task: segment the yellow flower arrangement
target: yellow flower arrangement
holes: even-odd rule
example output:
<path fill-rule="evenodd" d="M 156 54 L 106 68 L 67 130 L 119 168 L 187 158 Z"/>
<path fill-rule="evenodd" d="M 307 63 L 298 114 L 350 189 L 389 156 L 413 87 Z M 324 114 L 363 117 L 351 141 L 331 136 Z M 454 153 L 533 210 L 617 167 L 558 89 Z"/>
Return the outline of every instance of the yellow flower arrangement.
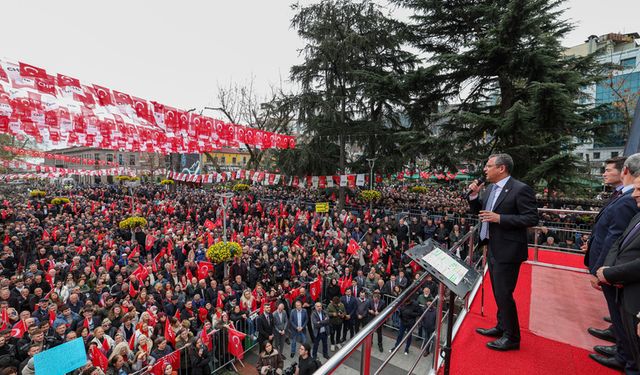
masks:
<path fill-rule="evenodd" d="M 426 187 L 422 186 L 414 186 L 411 188 L 411 192 L 416 193 L 422 194 L 426 194 L 428 191 L 428 189 Z"/>
<path fill-rule="evenodd" d="M 208 259 L 215 263 L 221 263 L 232 259 L 237 256 L 242 256 L 242 247 L 236 242 L 222 242 L 222 241 L 214 244 L 207 249 L 206 255 Z"/>
<path fill-rule="evenodd" d="M 30 196 L 33 197 L 44 197 L 46 196 L 46 192 L 45 191 L 37 190 L 33 190 L 31 191 L 30 192 Z"/>
<path fill-rule="evenodd" d="M 173 185 L 175 183 L 174 180 L 168 179 L 164 179 L 159 183 L 162 185 Z"/>
<path fill-rule="evenodd" d="M 147 225 L 147 221 L 144 217 L 133 216 L 123 220 L 119 222 L 119 228 L 124 229 L 131 229 L 139 227 L 143 227 Z"/>
<path fill-rule="evenodd" d="M 52 204 L 56 205 L 60 205 L 70 203 L 70 202 L 69 198 L 63 197 L 56 197 L 58 198 L 53 198 L 51 201 Z"/>
<path fill-rule="evenodd" d="M 121 181 L 131 181 L 131 177 L 126 175 L 118 175 L 120 176 L 116 176 L 116 180 Z"/>
<path fill-rule="evenodd" d="M 364 190 L 360 192 L 360 198 L 365 201 L 367 202 L 376 201 L 380 199 L 381 199 L 381 194 L 379 191 L 375 190 Z"/>
<path fill-rule="evenodd" d="M 247 184 L 239 183 L 235 185 L 232 188 L 233 191 L 245 191 L 249 190 L 250 186 Z"/>

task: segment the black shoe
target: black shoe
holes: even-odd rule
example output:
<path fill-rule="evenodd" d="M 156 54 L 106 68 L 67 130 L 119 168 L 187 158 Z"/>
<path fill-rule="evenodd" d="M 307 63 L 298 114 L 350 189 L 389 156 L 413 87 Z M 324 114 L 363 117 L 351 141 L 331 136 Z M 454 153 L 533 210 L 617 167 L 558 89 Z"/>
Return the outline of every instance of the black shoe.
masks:
<path fill-rule="evenodd" d="M 605 322 L 612 323 L 611 317 L 610 316 L 606 316 L 604 317 L 603 318 L 603 319 Z"/>
<path fill-rule="evenodd" d="M 290 356 L 290 358 L 294 358 L 295 354 L 296 353 L 291 353 Z"/>
<path fill-rule="evenodd" d="M 493 337 L 502 337 L 503 333 L 503 331 L 495 327 L 493 328 L 486 329 L 482 328 L 478 328 L 477 327 L 476 332 L 484 336 Z"/>
<path fill-rule="evenodd" d="M 287 345 L 290 345 L 290 340 L 291 339 L 287 338 L 286 337 L 285 342 Z"/>
<path fill-rule="evenodd" d="M 609 357 L 614 357 L 617 351 L 617 347 L 616 345 L 608 346 L 601 345 L 597 345 L 592 349 L 598 353 L 604 356 Z"/>
<path fill-rule="evenodd" d="M 520 348 L 520 343 L 518 342 L 510 341 L 507 337 L 502 337 L 497 340 L 487 343 L 487 347 L 493 350 L 504 351 L 515 350 L 519 350 Z"/>
<path fill-rule="evenodd" d="M 614 335 L 611 329 L 609 328 L 603 330 L 591 327 L 587 329 L 588 333 L 597 338 L 614 343 L 616 343 L 616 340 Z"/>
<path fill-rule="evenodd" d="M 383 347 L 380 343 L 380 345 L 378 345 L 379 350 L 381 353 L 385 350 L 383 350 Z"/>
<path fill-rule="evenodd" d="M 324 354 L 323 357 L 328 360 L 329 358 L 328 354 Z"/>
<path fill-rule="evenodd" d="M 614 358 L 609 358 L 596 354 L 592 353 L 588 355 L 592 359 L 602 365 L 610 368 L 620 370 L 624 370 L 625 366 L 625 365 Z"/>

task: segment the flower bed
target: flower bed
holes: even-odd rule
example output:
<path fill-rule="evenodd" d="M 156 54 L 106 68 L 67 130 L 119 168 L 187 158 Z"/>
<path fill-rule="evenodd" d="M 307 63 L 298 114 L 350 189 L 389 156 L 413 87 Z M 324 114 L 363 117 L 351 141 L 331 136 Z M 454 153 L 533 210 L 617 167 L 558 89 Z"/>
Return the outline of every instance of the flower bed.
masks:
<path fill-rule="evenodd" d="M 219 242 L 214 244 L 207 249 L 206 255 L 208 259 L 215 263 L 221 263 L 232 259 L 237 256 L 242 256 L 242 247 L 236 242 Z"/>

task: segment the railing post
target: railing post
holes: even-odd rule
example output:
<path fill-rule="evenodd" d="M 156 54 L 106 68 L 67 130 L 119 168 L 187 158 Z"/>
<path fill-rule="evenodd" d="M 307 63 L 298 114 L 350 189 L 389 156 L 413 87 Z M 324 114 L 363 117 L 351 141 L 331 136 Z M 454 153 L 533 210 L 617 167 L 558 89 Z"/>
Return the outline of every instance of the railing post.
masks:
<path fill-rule="evenodd" d="M 444 301 L 445 287 L 443 283 L 440 283 L 439 288 L 439 294 L 438 309 L 436 321 L 436 335 L 434 343 L 433 368 L 434 372 L 438 371 L 440 353 L 442 324 L 443 310 Z"/>
<path fill-rule="evenodd" d="M 373 338 L 375 331 L 372 332 L 372 333 L 366 336 L 361 347 L 361 355 L 360 374 L 369 375 L 371 367 L 371 354 Z"/>
<path fill-rule="evenodd" d="M 535 228 L 534 237 L 534 261 L 538 261 L 539 241 L 540 230 L 537 228 Z"/>
<path fill-rule="evenodd" d="M 470 266 L 470 267 L 475 268 L 474 265 L 473 255 L 474 253 L 474 234 L 473 234 L 469 237 L 468 244 L 469 249 L 468 253 L 468 257 L 469 261 L 468 262 Z M 469 311 L 470 293 L 465 296 L 464 303 L 465 301 L 464 307 L 466 311 Z M 475 232 L 475 227 L 471 230 Z"/>

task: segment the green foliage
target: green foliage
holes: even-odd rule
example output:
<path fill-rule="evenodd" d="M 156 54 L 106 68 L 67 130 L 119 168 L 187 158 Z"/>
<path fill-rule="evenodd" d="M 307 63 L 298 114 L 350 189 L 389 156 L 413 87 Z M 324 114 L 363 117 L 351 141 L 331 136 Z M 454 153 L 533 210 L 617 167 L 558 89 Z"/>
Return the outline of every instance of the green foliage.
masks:
<path fill-rule="evenodd" d="M 133 229 L 139 227 L 144 227 L 148 224 L 146 219 L 142 217 L 134 216 L 128 218 L 121 221 L 120 220 L 119 227 L 121 229 Z"/>
<path fill-rule="evenodd" d="M 39 190 L 35 189 L 37 190 L 33 190 L 29 193 L 31 197 L 37 198 L 41 198 L 46 196 L 46 192 L 44 191 Z"/>
<path fill-rule="evenodd" d="M 402 24 L 390 18 L 381 7 L 370 1 L 325 0 L 308 6 L 293 5 L 296 14 L 292 20 L 292 25 L 306 44 L 301 51 L 304 62 L 291 68 L 291 78 L 301 86 L 301 93 L 294 98 L 299 123 L 303 126 L 306 138 L 299 142 L 296 150 L 283 150 L 278 157 L 280 167 L 287 173 L 331 174 L 348 169 L 354 172 L 369 171 L 365 158 L 378 157 L 377 166 L 395 168 L 403 164 L 399 141 L 395 133 L 404 127 L 402 107 L 408 99 L 404 78 L 406 73 L 413 69 L 418 61 L 414 55 L 403 49 L 407 31 Z M 349 147 L 357 147 L 363 150 L 357 160 L 347 160 L 346 152 Z"/>
<path fill-rule="evenodd" d="M 584 88 L 602 78 L 603 67 L 595 62 L 594 57 L 564 57 L 560 39 L 573 27 L 562 17 L 561 0 L 505 0 L 490 2 L 471 0 L 396 0 L 413 13 L 411 25 L 413 44 L 430 57 L 422 79 L 428 82 L 440 81 L 440 89 L 431 93 L 418 92 L 411 119 L 425 119 L 440 126 L 438 138 L 431 137 L 430 129 L 418 130 L 408 136 L 407 149 L 430 156 L 434 166 L 451 168 L 460 161 L 471 161 L 480 166 L 491 153 L 507 152 L 515 159 L 514 175 L 533 185 L 544 177 L 551 189 L 566 188 L 565 182 L 578 172 L 577 161 L 571 154 L 577 139 L 589 138 L 594 127 L 594 110 L 580 104 Z M 442 99 L 455 100 L 460 104 L 449 105 L 439 116 L 424 116 L 424 104 Z"/>
<path fill-rule="evenodd" d="M 232 259 L 238 256 L 242 256 L 242 247 L 236 242 L 217 242 L 209 247 L 206 252 L 206 257 L 214 263 L 221 263 Z"/>
<path fill-rule="evenodd" d="M 70 202 L 69 198 L 63 197 L 56 197 L 51 200 L 51 204 L 57 205 L 61 205 L 70 203 Z"/>
<path fill-rule="evenodd" d="M 376 201 L 380 200 L 382 196 L 380 192 L 376 190 L 362 190 L 359 195 L 360 199 L 361 199 L 366 202 Z"/>

